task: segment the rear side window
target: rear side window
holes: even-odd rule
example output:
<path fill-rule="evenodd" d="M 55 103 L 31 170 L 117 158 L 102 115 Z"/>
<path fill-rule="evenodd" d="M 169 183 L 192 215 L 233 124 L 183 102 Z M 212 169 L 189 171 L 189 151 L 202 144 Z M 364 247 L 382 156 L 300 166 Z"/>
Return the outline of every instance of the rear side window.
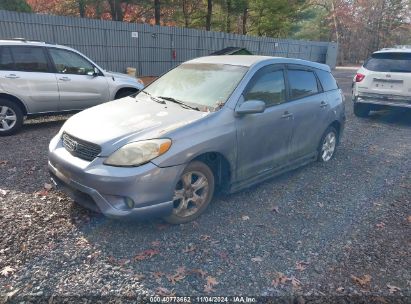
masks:
<path fill-rule="evenodd" d="M 298 70 L 288 70 L 288 79 L 290 87 L 290 95 L 291 99 L 297 99 L 301 98 L 315 94 L 319 92 L 318 90 L 317 79 L 312 71 Z"/>
<path fill-rule="evenodd" d="M 0 47 L 0 70 L 14 70 L 14 66 L 13 59 L 10 52 L 10 49 L 6 47 Z"/>
<path fill-rule="evenodd" d="M 11 52 L 14 59 L 15 66 L 15 70 L 19 71 L 32 72 L 48 72 L 48 64 L 46 56 L 42 48 L 38 47 L 23 47 L 17 46 L 19 47 L 10 47 Z"/>
<path fill-rule="evenodd" d="M 374 54 L 368 59 L 364 65 L 365 68 L 371 71 L 384 72 L 392 72 L 411 73 L 411 53 L 406 53 L 394 52 L 390 53 L 389 52 L 385 53 L 380 53 Z"/>
<path fill-rule="evenodd" d="M 319 79 L 324 90 L 325 91 L 329 91 L 338 89 L 338 85 L 335 79 L 332 75 L 332 74 L 326 71 L 321 70 L 317 70 L 316 72 Z"/>
<path fill-rule="evenodd" d="M 260 100 L 265 102 L 267 107 L 285 102 L 285 83 L 283 70 L 274 69 L 272 66 L 268 66 L 259 70 L 254 76 L 250 82 L 249 86 L 244 93 L 245 100 Z"/>

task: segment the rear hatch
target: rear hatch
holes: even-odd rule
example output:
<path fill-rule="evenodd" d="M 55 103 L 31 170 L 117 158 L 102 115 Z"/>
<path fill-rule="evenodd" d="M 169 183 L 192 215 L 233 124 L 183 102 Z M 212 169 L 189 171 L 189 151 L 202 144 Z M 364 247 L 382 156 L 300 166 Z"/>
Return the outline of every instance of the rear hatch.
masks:
<path fill-rule="evenodd" d="M 396 96 L 400 97 L 411 96 L 411 53 L 396 51 L 398 52 L 388 52 L 374 53 L 371 58 L 366 61 L 364 67 L 367 71 L 366 76 L 363 81 L 358 85 L 359 93 L 368 93 L 372 94 L 385 95 L 385 97 Z"/>

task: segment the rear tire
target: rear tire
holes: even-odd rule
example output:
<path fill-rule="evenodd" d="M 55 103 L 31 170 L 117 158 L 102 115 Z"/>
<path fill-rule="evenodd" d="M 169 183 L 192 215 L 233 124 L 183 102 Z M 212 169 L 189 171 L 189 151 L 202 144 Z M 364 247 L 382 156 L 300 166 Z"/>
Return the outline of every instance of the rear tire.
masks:
<path fill-rule="evenodd" d="M 174 204 L 172 214 L 164 218 L 165 221 L 172 224 L 183 224 L 194 220 L 202 214 L 209 204 L 213 197 L 215 185 L 214 176 L 212 171 L 205 163 L 198 161 L 193 161 L 185 168 L 176 186 L 173 200 Z"/>
<path fill-rule="evenodd" d="M 370 110 L 371 110 L 369 105 L 365 104 L 358 103 L 354 103 L 353 109 L 355 116 L 360 117 L 367 117 L 369 114 Z"/>
<path fill-rule="evenodd" d="M 24 120 L 24 115 L 20 107 L 16 103 L 9 100 L 0 98 L 0 136 L 6 136 L 14 134 L 21 128 Z"/>
<path fill-rule="evenodd" d="M 328 162 L 334 157 L 338 141 L 338 134 L 335 128 L 331 126 L 327 128 L 322 137 L 318 148 L 318 161 L 321 162 Z"/>

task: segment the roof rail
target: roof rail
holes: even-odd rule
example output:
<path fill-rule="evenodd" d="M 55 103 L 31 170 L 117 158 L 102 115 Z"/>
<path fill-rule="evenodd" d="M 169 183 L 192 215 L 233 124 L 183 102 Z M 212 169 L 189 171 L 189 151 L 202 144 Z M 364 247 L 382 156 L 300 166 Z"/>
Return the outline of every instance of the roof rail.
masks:
<path fill-rule="evenodd" d="M 11 38 L 10 40 L 14 40 L 18 41 L 27 42 L 26 38 L 16 37 L 15 38 Z"/>
<path fill-rule="evenodd" d="M 54 43 L 38 40 L 31 39 L 29 40 L 25 38 L 22 38 L 18 37 L 16 38 L 12 38 L 7 40 L 15 41 L 28 42 L 35 42 L 47 44 L 57 44 L 55 43 Z"/>
<path fill-rule="evenodd" d="M 395 48 L 398 49 L 411 49 L 411 45 L 395 45 Z"/>

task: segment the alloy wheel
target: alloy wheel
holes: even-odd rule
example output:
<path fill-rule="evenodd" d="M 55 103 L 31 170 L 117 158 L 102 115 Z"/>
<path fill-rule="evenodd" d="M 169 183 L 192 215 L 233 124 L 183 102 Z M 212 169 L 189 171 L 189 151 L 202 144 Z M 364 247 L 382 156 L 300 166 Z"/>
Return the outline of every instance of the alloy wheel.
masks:
<path fill-rule="evenodd" d="M 334 132 L 329 132 L 325 137 L 322 145 L 321 152 L 321 157 L 324 162 L 325 162 L 329 161 L 332 157 L 335 151 L 336 145 L 336 136 Z"/>
<path fill-rule="evenodd" d="M 7 131 L 13 128 L 15 125 L 17 121 L 17 116 L 15 112 L 12 108 L 5 106 L 0 106 L 0 131 Z"/>
<path fill-rule="evenodd" d="M 174 193 L 173 204 L 174 202 L 173 214 L 179 217 L 188 217 L 196 213 L 202 206 L 207 200 L 209 193 L 209 183 L 206 175 L 200 172 L 196 171 L 190 171 L 183 174 L 180 180 L 177 184 L 176 189 Z"/>

